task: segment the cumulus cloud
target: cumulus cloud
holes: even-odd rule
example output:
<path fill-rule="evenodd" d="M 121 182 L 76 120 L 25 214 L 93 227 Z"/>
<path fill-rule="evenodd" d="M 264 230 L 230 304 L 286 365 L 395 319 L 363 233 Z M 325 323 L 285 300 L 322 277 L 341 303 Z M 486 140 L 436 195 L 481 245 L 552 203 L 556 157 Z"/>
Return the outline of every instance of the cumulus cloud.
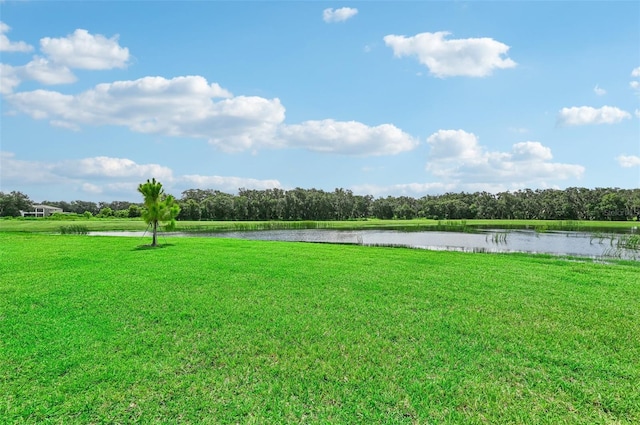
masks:
<path fill-rule="evenodd" d="M 4 34 L 9 32 L 11 28 L 5 23 L 0 21 L 0 52 L 29 52 L 33 50 L 33 46 L 30 45 L 22 41 L 17 42 L 13 42 Z"/>
<path fill-rule="evenodd" d="M 201 76 L 189 76 L 170 79 L 159 77 L 147 77 L 132 81 L 121 81 L 98 85 L 94 88 L 76 95 L 68 95 L 53 91 L 41 90 L 11 94 L 6 98 L 14 108 L 36 119 L 48 119 L 71 125 L 113 125 L 124 126 L 136 132 L 208 139 L 223 150 L 234 151 L 247 149 L 266 140 L 272 140 L 278 124 L 284 119 L 284 110 L 279 100 L 244 96 L 232 97 L 231 93 L 214 83 L 210 84 Z"/>
<path fill-rule="evenodd" d="M 16 68 L 9 65 L 0 63 L 0 94 L 8 94 L 12 92 L 15 87 L 19 85 L 21 81 L 18 70 Z"/>
<path fill-rule="evenodd" d="M 550 148 L 544 146 L 538 142 L 527 141 L 514 144 L 512 150 L 512 154 L 511 158 L 515 161 L 550 160 L 552 159 L 552 154 Z"/>
<path fill-rule="evenodd" d="M 313 151 L 337 153 L 351 155 L 392 155 L 411 150 L 417 146 L 418 141 L 408 134 L 391 124 L 385 124 L 373 127 L 354 121 L 343 122 L 328 119 L 317 121 L 307 121 L 300 124 L 283 126 L 279 132 L 288 147 L 302 147 Z"/>
<path fill-rule="evenodd" d="M 8 94 L 23 81 L 34 80 L 46 85 L 66 84 L 75 82 L 77 79 L 71 69 L 101 70 L 126 67 L 130 57 L 128 49 L 119 45 L 117 35 L 108 39 L 101 35 L 93 35 L 82 29 L 78 29 L 72 34 L 63 38 L 53 38 L 45 37 L 40 40 L 40 49 L 44 56 L 35 55 L 31 61 L 24 65 L 7 68 L 8 64 L 3 66 L 2 81 L 0 88 L 2 94 Z M 2 34 L 0 34 L 0 43 L 2 43 Z M 5 75 L 9 80 L 5 81 Z"/>
<path fill-rule="evenodd" d="M 621 155 L 616 158 L 620 166 L 627 168 L 630 168 L 636 166 L 640 166 L 640 156 L 632 155 Z"/>
<path fill-rule="evenodd" d="M 94 70 L 102 70 L 126 67 L 130 57 L 128 48 L 119 46 L 117 35 L 107 39 L 102 35 L 93 35 L 83 29 L 76 29 L 74 33 L 62 38 L 55 38 L 45 37 L 40 40 L 40 49 L 49 59 L 57 64 L 72 68 Z"/>
<path fill-rule="evenodd" d="M 278 180 L 272 179 L 261 180 L 250 178 L 223 176 L 184 175 L 178 179 L 178 183 L 186 189 L 191 188 L 210 189 L 219 190 L 223 192 L 235 192 L 241 188 L 260 190 L 275 188 L 282 188 L 281 184 Z"/>
<path fill-rule="evenodd" d="M 601 88 L 597 85 L 596 85 L 593 90 L 596 95 L 601 96 L 605 95 L 607 93 L 605 89 Z"/>
<path fill-rule="evenodd" d="M 63 184 L 68 187 L 87 194 L 106 195 L 129 199 L 137 197 L 137 188 L 140 183 L 153 177 L 161 181 L 168 191 L 181 191 L 192 188 L 213 189 L 230 192 L 236 191 L 240 188 L 256 189 L 281 188 L 280 181 L 273 179 L 262 180 L 250 178 L 219 176 L 191 175 L 175 176 L 171 168 L 158 164 L 139 164 L 130 159 L 103 156 L 50 162 L 21 160 L 12 153 L 0 150 L 0 177 L 4 184 L 29 184 L 43 186 Z"/>
<path fill-rule="evenodd" d="M 584 172 L 584 166 L 551 162 L 553 157 L 550 149 L 538 142 L 532 141 L 520 142 L 513 145 L 511 152 L 492 152 L 480 145 L 478 137 L 474 134 L 461 130 L 440 130 L 428 137 L 427 142 L 431 148 L 426 169 L 435 176 L 450 182 L 455 182 L 461 185 L 477 184 L 484 187 L 500 185 L 507 180 L 513 187 L 536 186 L 545 186 L 550 181 L 563 180 L 571 178 L 580 178 Z"/>
<path fill-rule="evenodd" d="M 357 8 L 343 7 L 338 9 L 328 8 L 323 10 L 323 18 L 324 22 L 329 23 L 343 22 L 355 16 L 358 12 Z"/>
<path fill-rule="evenodd" d="M 43 183 L 54 184 L 67 181 L 66 179 L 53 173 L 49 164 L 37 161 L 27 161 L 16 158 L 14 153 L 5 151 L 0 151 L 0 182 L 8 186 L 13 183 L 20 184 Z"/>
<path fill-rule="evenodd" d="M 137 194 L 137 188 L 141 182 L 137 181 L 128 181 L 126 182 L 114 182 L 116 183 L 102 182 L 99 184 L 87 183 L 83 183 L 80 188 L 83 192 L 94 195 L 100 194 L 101 197 L 105 196 L 131 199 L 138 201 L 141 200 L 132 194 Z M 166 190 L 167 185 L 162 182 Z"/>
<path fill-rule="evenodd" d="M 640 81 L 634 80 L 629 83 L 630 87 L 638 94 L 640 94 Z M 631 76 L 635 78 L 640 78 L 640 67 L 636 67 L 638 68 L 633 69 L 631 73 Z"/>
<path fill-rule="evenodd" d="M 444 78 L 454 76 L 484 77 L 490 75 L 494 69 L 502 69 L 516 67 L 516 62 L 506 56 L 510 47 L 505 44 L 490 38 L 447 39 L 449 32 L 441 32 L 431 33 L 427 32 L 408 37 L 401 35 L 388 35 L 383 38 L 386 45 L 392 48 L 395 57 L 416 56 L 421 64 L 425 65 L 433 76 Z"/>
<path fill-rule="evenodd" d="M 385 196 L 385 195 L 418 197 L 428 194 L 439 193 L 443 193 L 455 190 L 457 186 L 455 183 L 430 182 L 428 183 L 412 183 L 388 185 L 376 185 L 372 184 L 358 185 L 351 187 L 352 192 L 359 195 Z"/>
<path fill-rule="evenodd" d="M 130 159 L 122 158 L 115 158 L 102 156 L 53 162 L 35 161 L 26 161 L 17 159 L 13 153 L 7 152 L 0 152 L 0 158 L 2 162 L 2 180 L 9 182 L 20 182 L 27 178 L 33 183 L 70 182 L 86 179 L 90 179 L 94 181 L 111 180 L 124 180 L 132 178 L 136 181 L 154 177 L 164 181 L 173 181 L 174 177 L 171 169 L 157 164 L 138 164 Z M 25 169 L 31 170 L 27 173 L 23 172 Z"/>
<path fill-rule="evenodd" d="M 440 130 L 427 138 L 427 142 L 431 147 L 431 156 L 442 159 L 454 158 L 471 159 L 476 158 L 482 154 L 475 135 L 462 130 Z"/>
<path fill-rule="evenodd" d="M 616 107 L 608 106 L 604 106 L 600 108 L 596 108 L 585 106 L 580 107 L 562 108 L 559 113 L 558 118 L 558 125 L 574 126 L 594 124 L 615 124 L 631 117 L 629 113 Z"/>
<path fill-rule="evenodd" d="M 100 156 L 96 157 L 63 161 L 52 166 L 50 169 L 58 175 L 71 178 L 86 178 L 91 177 L 96 178 L 115 179 L 128 178 L 145 179 L 154 177 L 162 181 L 169 181 L 173 180 L 173 174 L 171 169 L 157 164 L 138 164 L 129 159 Z"/>
<path fill-rule="evenodd" d="M 74 129 L 86 125 L 114 125 L 126 127 L 135 132 L 204 139 L 224 152 L 235 152 L 265 148 L 303 148 L 319 152 L 361 155 L 378 155 L 395 154 L 413 149 L 418 141 L 391 124 L 384 124 L 372 127 L 355 121 L 342 122 L 333 120 L 309 121 L 293 125 L 284 125 L 285 109 L 278 98 L 270 99 L 253 96 L 235 96 L 215 83 L 209 83 L 202 76 L 188 76 L 169 79 L 158 77 L 147 77 L 132 81 L 119 81 L 107 84 L 99 84 L 94 88 L 76 95 L 70 95 L 48 90 L 40 90 L 10 94 L 5 97 L 14 109 L 29 115 L 35 119 L 46 119 L 56 126 Z"/>
<path fill-rule="evenodd" d="M 32 61 L 25 65 L 18 68 L 21 76 L 23 80 L 34 80 L 47 85 L 66 84 L 75 82 L 77 79 L 70 69 L 65 66 L 53 63 L 48 59 L 36 56 Z"/>

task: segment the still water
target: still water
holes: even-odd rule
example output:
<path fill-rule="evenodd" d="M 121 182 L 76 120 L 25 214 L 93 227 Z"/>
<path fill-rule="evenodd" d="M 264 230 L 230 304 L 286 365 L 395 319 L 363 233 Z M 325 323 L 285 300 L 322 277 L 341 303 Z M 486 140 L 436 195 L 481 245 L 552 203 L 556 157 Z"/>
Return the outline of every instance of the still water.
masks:
<path fill-rule="evenodd" d="M 159 236 L 161 243 L 163 238 L 178 237 L 211 237 L 277 241 L 332 243 L 369 245 L 402 246 L 425 249 L 476 252 L 516 252 L 539 253 L 597 258 L 616 258 L 640 260 L 640 250 L 623 248 L 621 244 L 628 235 L 613 234 L 603 235 L 581 232 L 547 232 L 543 233 L 527 230 L 487 230 L 477 233 L 425 231 L 409 232 L 386 230 L 356 230 L 350 231 L 326 229 L 238 231 L 215 233 L 164 233 Z M 112 235 L 143 237 L 148 238 L 150 233 L 140 232 L 89 232 L 90 235 Z"/>

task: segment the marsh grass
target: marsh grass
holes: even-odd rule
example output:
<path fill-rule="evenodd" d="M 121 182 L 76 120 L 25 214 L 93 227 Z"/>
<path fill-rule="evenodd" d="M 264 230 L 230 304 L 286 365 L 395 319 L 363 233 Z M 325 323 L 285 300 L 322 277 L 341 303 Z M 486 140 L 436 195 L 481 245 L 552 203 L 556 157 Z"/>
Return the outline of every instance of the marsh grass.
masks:
<path fill-rule="evenodd" d="M 78 235 L 87 234 L 89 231 L 87 227 L 87 226 L 79 224 L 74 224 L 70 225 L 60 226 L 60 233 L 63 234 L 74 234 Z"/>
<path fill-rule="evenodd" d="M 478 254 L 336 245 L 193 238 L 180 238 L 164 249 L 136 249 L 136 241 L 125 238 L 0 233 L 0 417 L 3 423 L 261 423 L 402 423 L 413 424 L 590 423 L 640 423 L 640 287 L 637 281 L 640 264 L 631 262 L 595 263 L 585 259 L 569 260 L 550 256 Z"/>
<path fill-rule="evenodd" d="M 501 220 L 433 220 L 425 219 L 403 220 L 389 220 L 368 219 L 349 221 L 263 221 L 251 222 L 217 221 L 180 221 L 176 223 L 176 231 L 198 233 L 233 231 L 309 229 L 327 229 L 360 230 L 369 229 L 411 231 L 430 231 L 476 232 L 482 230 L 498 229 L 509 230 L 534 230 L 539 232 L 556 231 L 599 231 L 613 233 L 638 233 L 638 222 L 592 221 Z M 85 219 L 75 217 L 69 222 L 87 227 L 88 231 L 144 231 L 148 226 L 140 219 L 95 218 Z M 58 232 L 62 219 L 21 218 L 15 219 L 0 219 L 0 232 Z"/>
<path fill-rule="evenodd" d="M 618 236 L 615 242 L 617 247 L 632 250 L 640 250 L 640 234 L 634 234 L 632 235 L 626 235 Z"/>
<path fill-rule="evenodd" d="M 489 235 L 487 235 L 485 239 L 488 241 L 490 239 L 495 244 L 507 244 L 508 232 L 496 232 Z"/>
<path fill-rule="evenodd" d="M 223 232 L 228 231 L 251 231 L 274 230 L 289 230 L 314 229 L 331 228 L 330 222 L 314 221 L 275 221 L 253 222 L 238 222 L 231 221 L 227 222 L 214 222 L 191 225 L 179 226 L 179 231 L 189 233 Z"/>

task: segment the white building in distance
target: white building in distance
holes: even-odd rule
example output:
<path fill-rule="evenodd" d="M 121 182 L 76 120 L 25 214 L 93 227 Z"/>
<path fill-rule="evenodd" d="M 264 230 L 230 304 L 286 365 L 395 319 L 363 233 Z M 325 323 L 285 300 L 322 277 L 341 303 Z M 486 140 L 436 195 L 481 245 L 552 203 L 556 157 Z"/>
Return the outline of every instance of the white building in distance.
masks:
<path fill-rule="evenodd" d="M 39 204 L 33 206 L 35 210 L 31 211 L 20 211 L 22 217 L 47 217 L 55 213 L 63 213 L 63 209 L 61 208 L 45 205 Z"/>

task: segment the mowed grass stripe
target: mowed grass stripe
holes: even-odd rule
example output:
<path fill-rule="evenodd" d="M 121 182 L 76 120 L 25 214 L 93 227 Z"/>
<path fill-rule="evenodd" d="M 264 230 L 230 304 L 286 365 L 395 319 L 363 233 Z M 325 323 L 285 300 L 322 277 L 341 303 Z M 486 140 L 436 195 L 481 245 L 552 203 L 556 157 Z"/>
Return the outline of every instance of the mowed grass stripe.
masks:
<path fill-rule="evenodd" d="M 196 238 L 168 239 L 169 245 L 159 249 L 140 249 L 141 241 L 125 238 L 0 233 L 0 394 L 0 417 L 11 423 L 85 423 L 89 422 L 208 423 L 635 423 L 640 421 L 640 295 L 637 263 L 598 264 L 543 256 L 471 254 L 388 248 Z"/>

